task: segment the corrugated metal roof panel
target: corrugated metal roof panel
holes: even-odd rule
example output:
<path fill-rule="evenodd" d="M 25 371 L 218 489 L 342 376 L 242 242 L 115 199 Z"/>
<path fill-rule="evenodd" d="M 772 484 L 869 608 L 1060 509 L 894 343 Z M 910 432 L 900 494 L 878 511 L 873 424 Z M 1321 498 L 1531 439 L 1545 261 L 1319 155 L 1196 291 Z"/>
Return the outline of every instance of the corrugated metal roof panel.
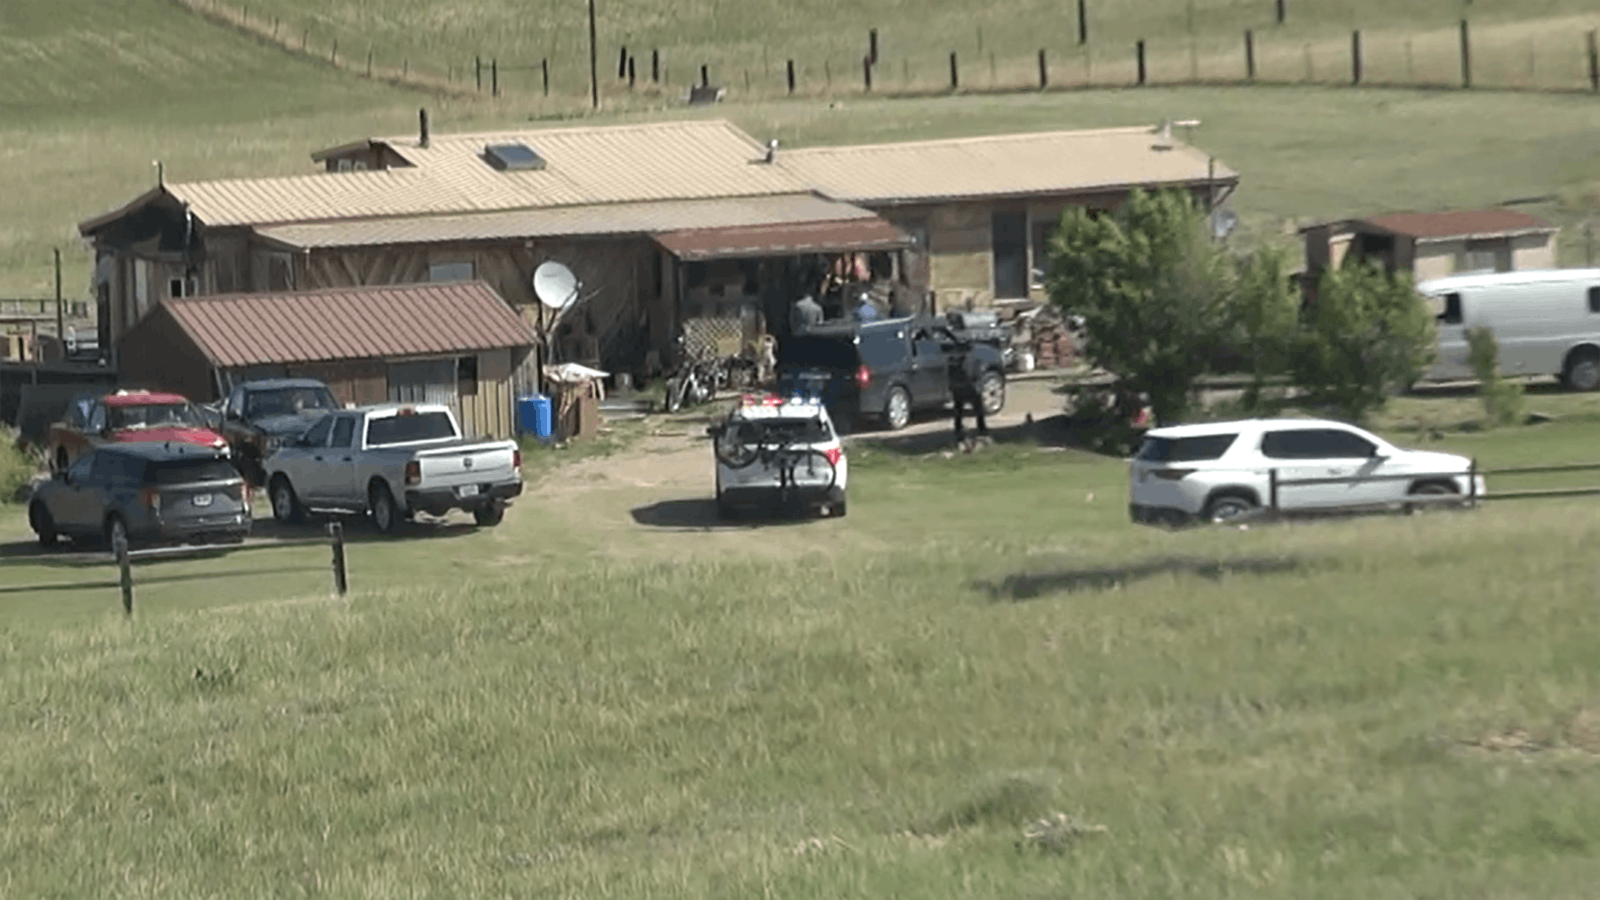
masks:
<path fill-rule="evenodd" d="M 792 195 L 597 205 L 487 213 L 468 216 L 429 216 L 328 224 L 288 225 L 257 229 L 262 237 L 296 248 L 367 246 L 463 240 L 493 240 L 564 235 L 648 234 L 692 228 L 710 228 L 830 220 L 876 219 L 870 211 L 807 194 Z"/>
<path fill-rule="evenodd" d="M 1537 216 L 1511 209 L 1490 209 L 1486 210 L 1459 210 L 1429 213 L 1402 213 L 1369 217 L 1361 222 L 1384 230 L 1416 238 L 1472 237 L 1522 232 L 1553 231 L 1557 229 L 1550 222 Z"/>
<path fill-rule="evenodd" d="M 1201 151 L 1176 141 L 1158 149 L 1156 133 L 1148 127 L 1081 131 L 1065 131 L 860 146 L 800 149 L 778 153 L 778 165 L 792 172 L 809 187 L 831 197 L 852 202 L 888 203 L 957 198 L 1065 193 L 1105 188 L 1173 184 L 1236 179 L 1238 174 L 1218 161 L 1211 170 L 1211 159 Z"/>
<path fill-rule="evenodd" d="M 531 345 L 536 340 L 527 323 L 487 284 L 476 281 L 331 289 L 315 291 L 266 294 L 240 294 L 166 300 L 164 306 L 218 367 L 371 358 L 396 358 Z"/>
<path fill-rule="evenodd" d="M 656 242 L 682 260 L 697 260 L 828 252 L 889 250 L 912 246 L 912 240 L 885 220 L 873 218 L 828 222 L 808 222 L 678 231 L 658 236 Z"/>

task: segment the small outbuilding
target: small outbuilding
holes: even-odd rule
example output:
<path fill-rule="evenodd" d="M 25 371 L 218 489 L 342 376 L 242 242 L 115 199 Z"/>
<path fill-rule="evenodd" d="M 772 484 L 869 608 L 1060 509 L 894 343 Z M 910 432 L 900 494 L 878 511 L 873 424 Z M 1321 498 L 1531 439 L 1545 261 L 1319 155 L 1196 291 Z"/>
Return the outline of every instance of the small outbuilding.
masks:
<path fill-rule="evenodd" d="M 1420 281 L 1457 274 L 1555 268 L 1555 238 L 1560 229 L 1546 220 L 1518 210 L 1498 208 L 1483 210 L 1460 210 L 1426 213 L 1400 213 L 1322 223 L 1300 229 L 1305 242 L 1306 277 L 1310 286 L 1326 268 L 1339 266 L 1348 256 L 1378 260 L 1388 271 L 1403 271 Z"/>
<path fill-rule="evenodd" d="M 199 401 L 223 398 L 239 380 L 306 376 L 324 381 L 343 403 L 438 402 L 454 406 L 467 432 L 495 438 L 510 438 L 516 431 L 512 373 L 528 357 L 537 339 L 528 324 L 490 287 L 481 280 L 165 299 L 125 334 L 122 345 L 122 376 L 124 383 L 177 392 Z"/>

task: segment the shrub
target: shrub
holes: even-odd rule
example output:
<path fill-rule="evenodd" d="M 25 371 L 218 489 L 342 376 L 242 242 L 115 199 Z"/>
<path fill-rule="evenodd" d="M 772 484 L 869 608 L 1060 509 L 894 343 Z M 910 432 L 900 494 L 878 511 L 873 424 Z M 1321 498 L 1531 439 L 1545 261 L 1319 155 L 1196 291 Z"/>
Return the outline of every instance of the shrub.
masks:
<path fill-rule="evenodd" d="M 26 499 L 29 485 L 39 470 L 39 464 L 31 451 L 23 447 L 16 433 L 8 429 L 0 429 L 0 503 L 20 502 Z"/>
<path fill-rule="evenodd" d="M 1498 346 L 1492 330 L 1481 326 L 1466 330 L 1469 347 L 1469 363 L 1479 383 L 1479 395 L 1484 407 L 1490 427 L 1513 424 L 1521 419 L 1524 388 L 1522 381 L 1502 376 L 1499 371 Z"/>

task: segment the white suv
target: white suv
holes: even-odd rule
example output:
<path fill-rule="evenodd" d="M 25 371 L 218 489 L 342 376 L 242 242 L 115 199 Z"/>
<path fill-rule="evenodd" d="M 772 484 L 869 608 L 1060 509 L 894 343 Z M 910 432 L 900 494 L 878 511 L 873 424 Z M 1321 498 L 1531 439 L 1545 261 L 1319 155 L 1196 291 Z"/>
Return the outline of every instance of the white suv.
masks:
<path fill-rule="evenodd" d="M 1136 523 L 1179 524 L 1196 520 L 1222 522 L 1273 504 L 1283 512 L 1309 512 L 1405 506 L 1407 498 L 1422 495 L 1482 496 L 1486 486 L 1480 474 L 1472 484 L 1473 462 L 1462 455 L 1400 449 L 1365 430 L 1335 421 L 1308 419 L 1258 419 L 1161 428 L 1150 431 L 1130 466 L 1130 516 Z"/>
<path fill-rule="evenodd" d="M 832 516 L 845 516 L 848 462 L 828 412 L 820 400 L 746 395 L 731 410 L 725 420 L 708 428 L 715 461 L 716 499 L 719 518 L 732 518 L 744 507 L 756 507 L 793 512 L 817 510 Z"/>

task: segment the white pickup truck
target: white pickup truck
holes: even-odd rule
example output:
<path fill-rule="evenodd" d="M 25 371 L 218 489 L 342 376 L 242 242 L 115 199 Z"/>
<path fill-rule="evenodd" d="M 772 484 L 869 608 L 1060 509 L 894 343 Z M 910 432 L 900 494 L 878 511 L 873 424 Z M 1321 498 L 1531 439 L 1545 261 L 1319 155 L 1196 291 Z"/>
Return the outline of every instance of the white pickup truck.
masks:
<path fill-rule="evenodd" d="M 279 522 L 297 523 L 308 509 L 369 513 L 380 531 L 390 534 L 419 511 L 439 516 L 456 509 L 472 511 L 478 526 L 498 525 L 512 499 L 522 493 L 521 454 L 516 442 L 465 440 L 450 407 L 436 404 L 389 404 L 340 411 L 325 416 L 297 439 L 286 443 L 264 461 L 265 480 L 274 516 Z"/>

